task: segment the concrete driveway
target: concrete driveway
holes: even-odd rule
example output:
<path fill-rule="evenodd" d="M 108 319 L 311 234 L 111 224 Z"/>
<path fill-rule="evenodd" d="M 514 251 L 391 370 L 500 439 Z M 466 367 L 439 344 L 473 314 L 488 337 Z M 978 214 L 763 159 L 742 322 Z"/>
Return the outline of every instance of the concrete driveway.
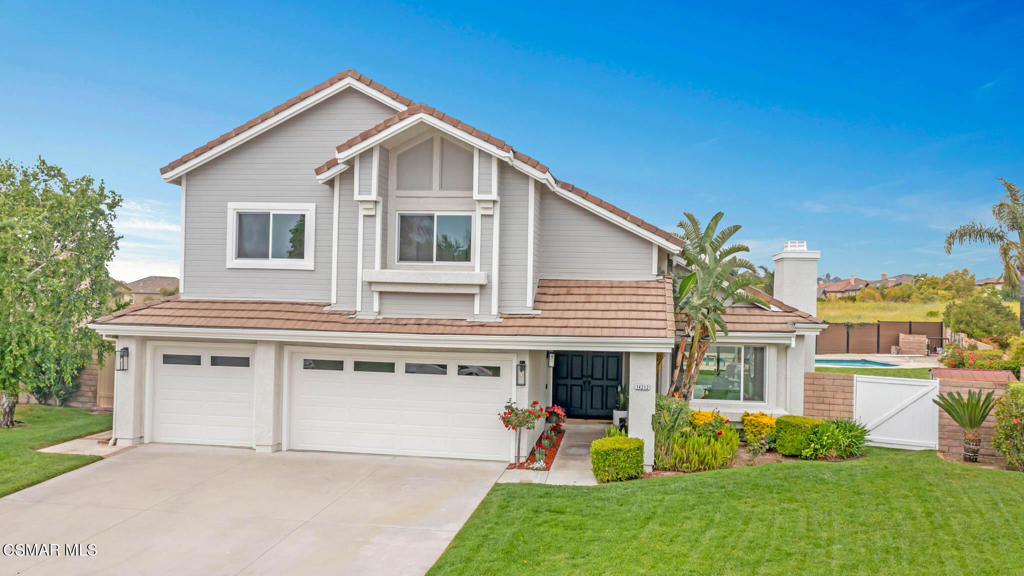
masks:
<path fill-rule="evenodd" d="M 330 574 L 419 575 L 429 569 L 505 468 L 503 463 L 420 458 L 295 452 L 263 454 L 237 449 L 148 444 L 0 499 L 0 545 L 26 543 L 81 544 L 83 556 L 21 557 L 0 554 L 0 574 L 111 574 L 144 575 Z M 88 545 L 95 545 L 95 556 L 85 556 Z"/>

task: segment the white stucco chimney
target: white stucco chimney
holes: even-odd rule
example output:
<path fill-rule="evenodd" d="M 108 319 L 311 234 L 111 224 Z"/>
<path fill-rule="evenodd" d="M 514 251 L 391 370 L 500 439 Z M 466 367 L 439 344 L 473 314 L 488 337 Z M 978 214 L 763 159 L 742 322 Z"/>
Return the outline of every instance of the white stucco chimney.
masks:
<path fill-rule="evenodd" d="M 808 313 L 816 316 L 816 297 L 818 270 L 818 261 L 820 257 L 820 251 L 813 251 L 807 250 L 806 241 L 786 241 L 783 251 L 776 253 L 772 257 L 774 264 L 774 297 L 789 305 Z"/>

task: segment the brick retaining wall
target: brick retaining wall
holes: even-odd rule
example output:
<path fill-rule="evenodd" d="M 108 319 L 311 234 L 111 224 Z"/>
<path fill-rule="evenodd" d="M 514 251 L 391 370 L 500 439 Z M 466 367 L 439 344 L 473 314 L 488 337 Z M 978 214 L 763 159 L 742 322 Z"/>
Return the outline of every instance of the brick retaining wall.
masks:
<path fill-rule="evenodd" d="M 807 372 L 804 376 L 804 415 L 821 419 L 838 418 L 853 419 L 854 376 L 850 374 Z"/>
<path fill-rule="evenodd" d="M 962 454 L 962 430 L 945 412 L 939 409 L 939 450 L 957 456 Z M 965 396 L 971 390 L 981 390 L 983 394 L 991 390 L 995 392 L 995 398 L 1001 397 L 1006 391 L 1007 382 L 991 382 L 967 381 L 940 379 L 940 393 L 959 392 Z M 994 413 L 984 423 L 981 429 L 982 437 L 981 455 L 983 460 L 1004 462 L 1002 455 L 993 448 L 991 443 L 995 420 Z"/>

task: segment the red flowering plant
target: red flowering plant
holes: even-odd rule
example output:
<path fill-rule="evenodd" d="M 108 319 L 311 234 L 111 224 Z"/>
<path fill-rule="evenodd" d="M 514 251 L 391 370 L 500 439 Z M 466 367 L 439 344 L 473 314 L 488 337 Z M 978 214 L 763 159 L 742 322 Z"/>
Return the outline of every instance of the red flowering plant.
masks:
<path fill-rule="evenodd" d="M 566 421 L 566 411 L 561 407 L 556 405 L 552 405 L 545 408 L 548 413 L 547 422 L 554 425 L 560 425 Z"/>
<path fill-rule="evenodd" d="M 520 458 L 521 434 L 522 430 L 531 430 L 535 428 L 537 420 L 543 419 L 548 416 L 548 411 L 535 401 L 528 407 L 524 408 L 518 407 L 514 401 L 509 400 L 506 404 L 503 410 L 499 415 L 500 420 L 507 430 L 516 431 L 516 462 L 518 465 Z"/>

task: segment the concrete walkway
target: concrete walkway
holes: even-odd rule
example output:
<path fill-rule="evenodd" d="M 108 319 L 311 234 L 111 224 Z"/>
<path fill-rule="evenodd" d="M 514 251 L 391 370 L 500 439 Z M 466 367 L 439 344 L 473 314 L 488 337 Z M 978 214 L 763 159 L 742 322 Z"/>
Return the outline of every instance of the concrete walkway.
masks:
<path fill-rule="evenodd" d="M 129 450 L 132 447 L 110 446 L 109 441 L 111 437 L 111 430 L 103 432 L 65 442 L 37 450 L 40 452 L 47 453 L 84 455 L 98 456 L 104 458 Z"/>
<path fill-rule="evenodd" d="M 429 569 L 505 468 L 506 463 L 388 456 L 294 452 L 265 454 L 243 449 L 151 444 L 139 447 L 0 498 L 0 522 L 4 526 L 2 543 L 56 543 L 62 551 L 49 557 L 20 555 L 0 556 L 0 575 L 155 575 L 324 574 L 422 575 Z M 66 554 L 63 544 L 81 544 L 80 555 Z"/>
<path fill-rule="evenodd" d="M 611 425 L 606 422 L 567 422 L 565 426 L 565 435 L 550 471 L 514 470 L 506 470 L 498 482 L 539 483 L 557 485 L 591 486 L 597 484 L 592 472 L 590 457 L 590 444 L 595 440 L 604 436 L 605 430 Z"/>

